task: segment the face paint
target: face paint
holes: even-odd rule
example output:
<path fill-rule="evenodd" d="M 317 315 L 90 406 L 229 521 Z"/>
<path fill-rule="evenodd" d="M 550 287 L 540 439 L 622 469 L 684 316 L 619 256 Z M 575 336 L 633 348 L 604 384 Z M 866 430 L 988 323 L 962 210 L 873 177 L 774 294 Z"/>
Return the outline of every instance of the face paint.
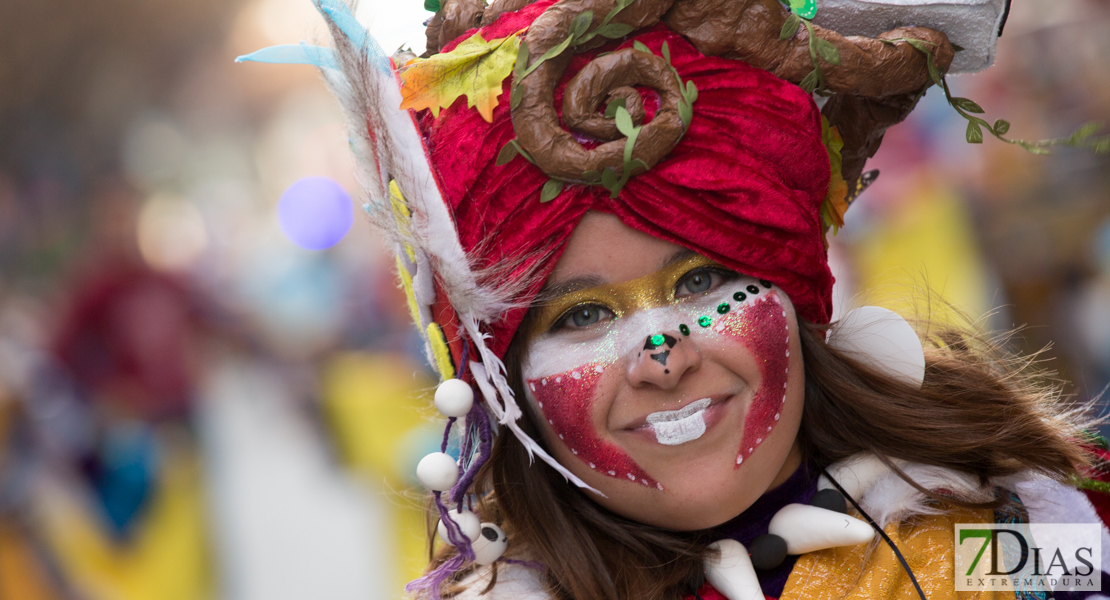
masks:
<path fill-rule="evenodd" d="M 778 290 L 767 291 L 751 305 L 738 312 L 731 312 L 711 329 L 744 345 L 760 362 L 762 381 L 752 400 L 745 418 L 744 430 L 736 461 L 737 468 L 756 449 L 773 429 L 781 416 L 781 410 L 786 399 L 789 359 L 789 330 L 786 311 L 778 295 Z M 746 295 L 752 295 L 752 287 L 758 295 L 761 290 L 757 285 L 745 286 Z"/>
<path fill-rule="evenodd" d="M 706 432 L 704 413 L 711 403 L 711 398 L 702 398 L 679 410 L 673 411 L 662 411 L 649 414 L 646 419 L 650 425 L 659 443 L 665 445 L 678 445 L 698 439 Z"/>
<path fill-rule="evenodd" d="M 737 468 L 771 432 L 780 415 L 786 384 L 789 335 L 783 302 L 768 282 L 738 276 L 705 293 L 676 297 L 675 290 L 684 277 L 700 268 L 716 265 L 701 256 L 679 263 L 677 267 L 626 283 L 577 291 L 543 306 L 536 320 L 544 333 L 534 334 L 524 366 L 527 394 L 556 434 L 577 458 L 599 473 L 662 489 L 661 485 L 641 469 L 621 447 L 602 438 L 595 425 L 594 406 L 599 387 L 622 379 L 629 360 L 649 360 L 666 373 L 671 350 L 688 339 L 697 344 L 723 339 L 742 344 L 758 360 L 762 379 L 749 404 L 736 462 Z M 646 417 L 658 443 L 669 446 L 685 444 L 703 437 L 707 427 L 705 416 L 711 402 L 706 397 L 677 410 L 655 412 Z M 599 306 L 613 315 L 610 319 L 570 330 L 551 329 L 577 307 Z"/>

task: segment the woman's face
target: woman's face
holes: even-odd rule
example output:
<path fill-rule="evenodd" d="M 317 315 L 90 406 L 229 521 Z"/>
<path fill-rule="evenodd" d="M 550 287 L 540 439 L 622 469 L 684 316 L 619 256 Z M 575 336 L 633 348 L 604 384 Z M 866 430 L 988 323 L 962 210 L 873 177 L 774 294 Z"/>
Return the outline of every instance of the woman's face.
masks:
<path fill-rule="evenodd" d="M 801 417 L 804 388 L 797 324 L 789 298 L 772 284 L 737 274 L 679 246 L 633 230 L 611 215 L 590 212 L 576 229 L 535 307 L 523 371 L 526 394 L 555 458 L 583 480 L 606 495 L 595 499 L 603 506 L 633 520 L 675 530 L 701 529 L 721 524 L 747 509 L 761 494 L 788 478 L 801 462 L 796 437 Z"/>

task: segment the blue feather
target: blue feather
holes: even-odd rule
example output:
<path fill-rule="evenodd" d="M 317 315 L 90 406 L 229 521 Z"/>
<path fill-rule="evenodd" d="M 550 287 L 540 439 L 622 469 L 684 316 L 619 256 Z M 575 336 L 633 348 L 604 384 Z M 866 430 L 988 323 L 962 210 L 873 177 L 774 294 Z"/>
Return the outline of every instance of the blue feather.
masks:
<path fill-rule="evenodd" d="M 341 30 L 355 47 L 364 49 L 369 59 L 384 72 L 389 73 L 391 66 L 387 56 L 376 41 L 355 17 L 351 12 L 347 4 L 339 0 L 313 0 L 318 10 Z"/>
<path fill-rule="evenodd" d="M 265 48 L 249 54 L 237 57 L 235 62 L 254 62 L 284 64 L 304 64 L 313 65 L 318 67 L 338 70 L 339 68 L 334 52 L 328 48 L 301 43 L 297 44 L 278 45 Z"/>

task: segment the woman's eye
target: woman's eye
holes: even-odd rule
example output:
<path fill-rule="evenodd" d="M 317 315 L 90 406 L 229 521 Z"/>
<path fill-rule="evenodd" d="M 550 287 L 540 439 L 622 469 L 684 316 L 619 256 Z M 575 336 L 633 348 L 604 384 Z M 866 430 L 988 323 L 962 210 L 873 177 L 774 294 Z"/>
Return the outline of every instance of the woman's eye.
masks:
<path fill-rule="evenodd" d="M 736 274 L 724 270 L 704 268 L 705 269 L 698 269 L 687 274 L 678 282 L 675 293 L 676 297 L 680 297 L 699 294 L 712 290 L 729 279 L 736 277 Z"/>
<path fill-rule="evenodd" d="M 562 317 L 557 324 L 557 328 L 581 328 L 588 327 L 613 316 L 611 310 L 599 305 L 585 305 L 573 309 Z"/>

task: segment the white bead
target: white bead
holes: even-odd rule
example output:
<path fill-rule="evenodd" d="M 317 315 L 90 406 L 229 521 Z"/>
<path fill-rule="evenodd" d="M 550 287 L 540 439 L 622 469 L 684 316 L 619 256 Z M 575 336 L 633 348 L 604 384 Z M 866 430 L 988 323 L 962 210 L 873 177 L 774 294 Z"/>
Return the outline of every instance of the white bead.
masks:
<path fill-rule="evenodd" d="M 861 544 L 870 541 L 874 538 L 875 532 L 869 524 L 845 514 L 814 506 L 794 503 L 786 505 L 776 513 L 769 523 L 768 532 L 781 537 L 786 541 L 788 554 L 797 555 L 829 548 Z"/>
<path fill-rule="evenodd" d="M 448 379 L 440 384 L 436 390 L 434 397 L 434 403 L 438 410 L 446 416 L 459 418 L 467 415 L 473 406 L 474 394 L 470 385 L 460 379 Z"/>
<path fill-rule="evenodd" d="M 710 547 L 719 550 L 719 557 L 705 561 L 706 580 L 729 600 L 761 600 L 765 598 L 747 550 L 740 542 L 730 539 L 726 539 L 713 543 Z"/>
<path fill-rule="evenodd" d="M 464 511 L 460 514 L 457 510 L 453 509 L 449 511 L 449 518 L 459 525 L 461 531 L 467 538 L 473 542 L 480 537 L 481 529 L 481 524 L 479 518 L 473 513 L 469 511 Z M 441 518 L 437 528 L 439 537 L 447 544 L 451 544 L 446 527 Z"/>
<path fill-rule="evenodd" d="M 479 565 L 489 565 L 498 560 L 505 553 L 508 543 L 507 536 L 501 528 L 491 523 L 482 523 L 480 533 L 474 541 L 472 547 L 475 554 L 475 563 Z"/>
<path fill-rule="evenodd" d="M 421 484 L 430 490 L 443 492 L 448 491 L 454 486 L 458 478 L 458 466 L 455 460 L 447 454 L 437 451 L 426 456 L 417 464 L 417 477 Z"/>

